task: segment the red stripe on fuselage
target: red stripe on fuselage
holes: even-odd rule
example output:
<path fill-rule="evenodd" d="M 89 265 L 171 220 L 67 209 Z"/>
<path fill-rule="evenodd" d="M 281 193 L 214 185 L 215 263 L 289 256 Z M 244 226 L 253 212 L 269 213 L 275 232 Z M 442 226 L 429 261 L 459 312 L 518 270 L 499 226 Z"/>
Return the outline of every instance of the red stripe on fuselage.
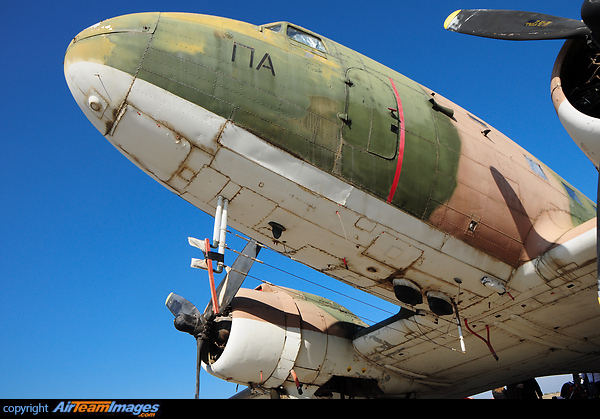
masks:
<path fill-rule="evenodd" d="M 389 78 L 395 95 L 398 109 L 397 109 L 400 126 L 399 125 L 400 133 L 399 144 L 398 157 L 396 169 L 394 178 L 387 200 L 388 203 L 391 203 L 398 185 L 401 172 L 404 154 L 405 142 L 405 125 L 403 109 L 401 100 L 394 82 L 391 77 Z"/>

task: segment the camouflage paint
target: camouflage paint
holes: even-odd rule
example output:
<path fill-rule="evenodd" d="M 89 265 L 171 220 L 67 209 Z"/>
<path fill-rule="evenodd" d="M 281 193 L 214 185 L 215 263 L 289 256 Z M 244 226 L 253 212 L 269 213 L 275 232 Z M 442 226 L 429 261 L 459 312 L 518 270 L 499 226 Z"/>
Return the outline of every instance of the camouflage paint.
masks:
<path fill-rule="evenodd" d="M 335 42 L 319 36 L 328 52 L 323 52 L 291 39 L 286 34 L 287 25 L 311 33 L 297 26 L 285 23 L 257 26 L 222 18 L 190 14 L 161 13 L 124 16 L 106 21 L 83 32 L 72 43 L 68 56 L 81 56 L 94 49 L 102 48 L 106 64 L 149 82 L 223 117 L 293 155 L 383 200 L 393 195 L 391 204 L 449 234 L 515 267 L 545 252 L 570 229 L 596 216 L 595 205 L 579 193 L 580 204 L 568 195 L 562 180 L 544 165 L 545 180 L 532 170 L 525 156 L 538 162 L 513 142 L 461 108 L 396 72 Z M 403 158 L 397 190 L 392 192 L 399 156 Z M 399 155 L 399 135 L 404 134 L 403 156 Z M 402 102 L 403 120 L 399 119 L 397 98 Z M 268 29 L 277 24 L 280 31 Z"/>
<path fill-rule="evenodd" d="M 457 131 L 432 109 L 427 95 L 419 85 L 359 54 L 322 37 L 329 53 L 324 53 L 292 40 L 285 33 L 286 23 L 282 23 L 280 32 L 226 19 L 195 15 L 163 13 L 137 75 L 141 78 L 228 119 L 278 147 L 383 199 L 388 196 L 395 172 L 398 146 L 398 122 L 389 108 L 397 108 L 389 77 L 393 78 L 406 111 L 406 154 L 401 181 L 392 203 L 419 218 L 427 219 L 439 203 L 448 200 L 455 186 L 454 179 L 459 160 L 460 142 Z M 339 116 L 346 114 L 351 121 L 343 121 Z"/>

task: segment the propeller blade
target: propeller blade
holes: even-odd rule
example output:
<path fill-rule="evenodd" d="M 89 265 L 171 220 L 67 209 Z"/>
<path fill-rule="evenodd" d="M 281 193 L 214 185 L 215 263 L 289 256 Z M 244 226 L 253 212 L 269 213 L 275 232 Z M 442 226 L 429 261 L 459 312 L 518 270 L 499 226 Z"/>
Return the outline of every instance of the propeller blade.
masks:
<path fill-rule="evenodd" d="M 489 38 L 511 40 L 536 40 L 567 39 L 581 37 L 591 34 L 590 29 L 581 21 L 538 13 L 520 11 L 504 10 L 472 9 L 470 10 L 459 10 L 448 16 L 444 24 L 445 29 L 460 33 Z"/>
<path fill-rule="evenodd" d="M 194 304 L 193 304 L 183 297 L 173 293 L 170 293 L 165 303 L 167 307 L 175 317 L 182 314 L 190 315 L 200 318 L 201 314 Z"/>
<path fill-rule="evenodd" d="M 227 268 L 227 273 L 225 277 L 218 286 L 216 292 L 218 297 L 219 307 L 225 308 L 229 305 L 237 293 L 251 268 L 260 250 L 260 246 L 254 241 L 249 241 L 231 267 Z M 212 318 L 213 314 L 212 304 L 209 303 L 204 313 L 206 319 Z"/>
<path fill-rule="evenodd" d="M 210 331 L 214 328 L 215 318 L 212 301 L 208 305 L 203 314 L 188 300 L 174 293 L 170 293 L 165 303 L 167 307 L 175 317 L 174 324 L 177 330 L 189 333 L 196 337 L 197 345 L 196 376 L 196 382 L 195 399 L 199 398 L 200 373 L 202 361 L 202 351 L 205 341 L 209 340 Z M 216 290 L 221 307 L 227 307 L 237 293 L 258 255 L 260 248 L 256 241 L 249 241 L 230 269 L 226 268 L 227 274 Z M 205 251 L 207 247 L 199 240 L 189 237 L 189 243 L 193 246 Z M 193 267 L 200 267 L 202 261 L 195 259 L 191 262 Z"/>

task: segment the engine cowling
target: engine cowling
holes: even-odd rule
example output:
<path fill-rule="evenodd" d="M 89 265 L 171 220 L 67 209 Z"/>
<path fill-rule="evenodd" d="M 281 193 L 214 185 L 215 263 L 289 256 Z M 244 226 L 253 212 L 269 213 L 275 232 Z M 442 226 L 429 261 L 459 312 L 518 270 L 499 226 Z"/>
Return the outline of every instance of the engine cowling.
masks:
<path fill-rule="evenodd" d="M 585 39 L 575 39 L 566 41 L 555 63 L 552 75 L 552 97 L 555 109 L 562 124 L 571 137 L 596 167 L 600 167 L 600 53 L 588 45 Z"/>
<path fill-rule="evenodd" d="M 213 343 L 203 355 L 203 368 L 212 375 L 225 380 L 266 390 L 277 389 L 293 396 L 299 395 L 310 396 L 334 377 L 347 377 L 368 381 L 380 377 L 381 371 L 370 365 L 354 351 L 351 339 L 357 331 L 367 326 L 354 315 L 339 305 L 328 300 L 294 290 L 264 284 L 254 290 L 240 289 L 232 303 L 232 311 L 229 317 L 221 319 L 217 334 L 228 337 L 221 344 Z"/>

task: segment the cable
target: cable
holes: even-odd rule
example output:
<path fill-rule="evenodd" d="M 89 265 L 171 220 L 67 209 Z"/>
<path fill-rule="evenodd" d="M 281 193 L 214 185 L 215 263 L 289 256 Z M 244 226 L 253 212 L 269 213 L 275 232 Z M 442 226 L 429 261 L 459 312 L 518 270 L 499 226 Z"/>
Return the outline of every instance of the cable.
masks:
<path fill-rule="evenodd" d="M 382 308 L 368 303 L 344 293 L 325 286 L 273 265 L 259 259 L 253 258 L 255 262 L 297 279 L 354 301 L 368 307 L 376 309 L 390 315 L 396 314 Z M 448 346 L 435 341 L 426 334 L 437 331 L 439 333 L 455 337 L 449 331 L 445 332 L 436 329 L 419 323 L 416 319 L 408 319 L 415 325 L 421 334 L 414 337 L 437 346 L 454 351 L 462 352 L 459 350 Z M 280 287 L 249 273 L 246 276 L 260 282 Z M 378 322 L 361 316 L 356 316 L 364 321 L 373 324 Z M 248 256 L 226 246 L 226 249 L 244 257 Z M 273 252 L 282 255 L 281 253 L 266 246 L 260 244 L 258 245 Z M 452 321 L 439 317 L 438 319 L 448 322 L 448 327 L 452 326 Z M 242 239 L 249 240 L 242 236 L 239 236 Z M 430 329 L 424 331 L 422 328 Z M 398 333 L 403 333 L 399 329 Z M 370 294 L 376 296 L 376 294 Z"/>
<path fill-rule="evenodd" d="M 346 294 L 300 276 L 294 273 L 285 270 L 258 259 L 253 258 L 255 262 L 302 281 L 336 294 L 361 304 L 368 307 L 373 308 L 390 315 L 394 315 L 394 313 Z M 434 345 L 454 351 L 461 352 L 460 350 L 441 344 L 428 337 L 427 333 L 438 330 L 424 325 L 423 325 L 414 320 L 409 320 L 415 324 L 422 335 L 416 337 L 424 341 L 428 341 Z M 270 282 L 250 274 L 247 274 L 248 277 L 263 283 L 274 285 Z M 258 245 L 270 251 L 289 258 L 290 257 L 259 243 Z M 378 322 L 361 316 L 356 316 L 367 323 L 374 324 Z M 237 251 L 226 246 L 227 249 L 239 255 L 246 256 Z M 438 319 L 448 322 L 448 328 L 453 322 L 438 316 Z M 232 234 L 244 240 L 250 240 L 235 233 Z M 437 332 L 455 337 L 448 332 Z M 422 330 L 421 326 L 430 329 L 429 331 Z M 382 298 L 382 296 L 372 293 L 371 295 Z M 461 342 L 461 347 L 465 344 Z M 398 330 L 399 334 L 402 331 Z M 464 348 L 462 351 L 464 353 Z"/>
<path fill-rule="evenodd" d="M 258 262 L 265 266 L 273 269 L 279 272 L 290 276 L 305 282 L 349 299 L 368 307 L 373 308 L 388 314 L 393 315 L 394 313 L 382 308 L 369 303 L 368 303 L 344 293 L 325 286 L 316 282 L 309 280 L 294 273 L 285 270 L 258 259 L 254 259 L 255 262 Z M 271 283 L 249 274 L 247 276 L 260 282 L 267 283 Z M 282 254 L 268 247 L 258 244 L 262 247 L 281 255 Z M 226 247 L 229 250 L 239 255 L 243 255 L 241 253 L 233 249 Z M 241 239 L 248 240 L 246 238 L 239 236 Z M 370 295 L 379 296 L 376 294 L 372 294 Z"/>
<path fill-rule="evenodd" d="M 499 359 L 492 346 L 490 340 L 490 336 L 489 325 L 486 325 L 487 335 L 487 339 L 484 338 L 472 330 L 469 326 L 467 322 L 467 319 L 464 319 L 465 327 L 466 325 L 467 330 L 485 342 L 496 361 L 500 360 Z"/>

